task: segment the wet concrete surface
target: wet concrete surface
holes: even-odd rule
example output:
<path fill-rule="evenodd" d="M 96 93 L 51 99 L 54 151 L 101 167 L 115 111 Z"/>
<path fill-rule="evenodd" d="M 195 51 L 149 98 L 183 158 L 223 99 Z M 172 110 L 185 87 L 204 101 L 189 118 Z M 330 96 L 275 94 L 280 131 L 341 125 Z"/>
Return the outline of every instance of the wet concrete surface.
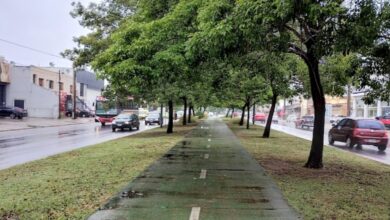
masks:
<path fill-rule="evenodd" d="M 110 125 L 103 127 L 100 124 L 92 122 L 92 123 L 54 127 L 39 128 L 11 131 L 0 132 L 0 169 L 5 169 L 17 165 L 65 152 L 110 140 L 138 133 L 146 129 L 152 128 L 157 126 L 145 126 L 143 122 L 141 122 L 140 131 L 130 131 L 126 130 L 113 133 Z"/>
<path fill-rule="evenodd" d="M 363 145 L 361 150 L 355 147 L 351 149 L 347 147 L 345 143 L 341 142 L 335 142 L 334 146 L 330 146 L 335 148 L 353 153 L 357 155 L 389 165 L 390 165 L 390 149 L 389 142 L 387 148 L 384 152 L 380 152 L 377 147 L 369 145 Z M 272 124 L 272 129 L 286 133 L 292 135 L 308 140 L 312 140 L 312 136 L 313 134 L 312 130 L 307 130 L 295 128 L 294 124 L 290 123 L 289 124 Z M 331 126 L 325 127 L 324 140 L 324 144 L 329 146 L 328 142 L 328 132 Z M 257 125 L 265 126 L 266 125 L 256 122 Z"/>
<path fill-rule="evenodd" d="M 300 219 L 299 215 L 287 204 L 277 186 L 258 163 L 242 146 L 237 138 L 221 120 L 208 120 L 197 127 L 182 141 L 178 143 L 161 158 L 144 171 L 119 193 L 112 198 L 90 217 L 89 220 L 118 219 L 154 219 L 158 220 L 185 219 L 197 220 L 214 219 L 234 220 L 239 219 Z"/>

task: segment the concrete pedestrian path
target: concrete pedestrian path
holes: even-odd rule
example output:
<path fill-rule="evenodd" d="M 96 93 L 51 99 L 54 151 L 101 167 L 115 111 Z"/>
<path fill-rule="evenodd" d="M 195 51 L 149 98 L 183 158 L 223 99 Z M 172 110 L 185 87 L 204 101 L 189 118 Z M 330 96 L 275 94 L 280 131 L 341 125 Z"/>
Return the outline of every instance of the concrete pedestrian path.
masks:
<path fill-rule="evenodd" d="M 92 220 L 100 219 L 167 219 L 171 220 L 180 219 L 200 220 L 211 219 L 299 219 L 298 215 L 285 201 L 276 185 L 252 157 L 246 152 L 230 129 L 221 120 L 208 120 L 197 127 L 181 142 L 174 147 L 133 181 L 121 192 L 113 198 L 98 211 L 88 218 Z"/>

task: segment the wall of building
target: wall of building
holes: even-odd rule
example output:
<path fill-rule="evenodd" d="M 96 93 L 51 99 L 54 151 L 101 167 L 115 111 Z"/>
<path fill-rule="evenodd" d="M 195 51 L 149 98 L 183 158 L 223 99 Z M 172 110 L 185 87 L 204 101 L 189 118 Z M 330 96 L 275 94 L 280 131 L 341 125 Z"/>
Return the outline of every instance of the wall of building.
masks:
<path fill-rule="evenodd" d="M 11 83 L 7 87 L 6 97 L 7 106 L 14 106 L 15 100 L 24 100 L 24 105 L 27 110 L 30 117 L 58 118 L 58 92 L 56 93 L 51 89 L 32 83 L 33 73 L 33 67 L 26 67 L 14 66 L 10 75 Z M 52 78 L 48 77 L 47 80 Z M 58 90 L 58 84 L 57 87 Z"/>

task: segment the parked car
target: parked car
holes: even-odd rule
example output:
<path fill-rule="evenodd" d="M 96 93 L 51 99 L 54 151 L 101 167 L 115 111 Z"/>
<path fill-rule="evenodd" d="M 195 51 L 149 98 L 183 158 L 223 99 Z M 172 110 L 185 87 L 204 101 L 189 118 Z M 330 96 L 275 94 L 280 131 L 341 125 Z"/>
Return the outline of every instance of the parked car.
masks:
<path fill-rule="evenodd" d="M 295 127 L 298 128 L 305 129 L 309 129 L 314 127 L 314 116 L 312 115 L 306 115 L 302 117 L 297 119 L 295 122 Z"/>
<path fill-rule="evenodd" d="M 347 117 L 342 115 L 336 115 L 338 116 L 334 116 L 330 119 L 330 123 L 332 124 L 336 123 L 336 124 L 340 122 L 342 119 L 346 118 Z"/>
<path fill-rule="evenodd" d="M 131 131 L 134 127 L 136 130 L 140 130 L 139 129 L 140 124 L 138 115 L 134 114 L 121 114 L 117 116 L 116 116 L 114 120 L 112 122 L 112 132 L 115 132 L 117 128 L 119 128 L 123 131 L 124 129 L 128 129 Z"/>
<path fill-rule="evenodd" d="M 9 118 L 14 119 L 16 118 L 21 119 L 26 116 L 27 116 L 27 111 L 21 108 L 15 107 L 0 107 L 0 117 L 11 117 Z"/>
<path fill-rule="evenodd" d="M 85 110 L 85 109 L 83 110 L 76 110 L 76 115 L 77 117 L 81 117 L 85 118 L 85 117 L 89 118 L 87 117 L 92 117 L 94 116 L 93 112 L 88 111 L 90 110 Z M 64 114 L 68 117 L 71 117 L 73 114 L 73 110 L 69 110 Z"/>
<path fill-rule="evenodd" d="M 278 120 L 279 122 L 278 116 L 274 114 L 272 118 L 272 123 L 277 124 L 278 124 Z"/>
<path fill-rule="evenodd" d="M 356 145 L 360 148 L 364 144 L 377 146 L 379 151 L 384 151 L 387 147 L 388 140 L 388 136 L 387 132 L 383 123 L 377 120 L 369 119 L 353 119 L 347 118 L 342 120 L 332 128 L 330 130 L 328 134 L 329 135 L 328 139 L 331 146 L 336 141 L 346 142 L 347 147 L 352 148 Z"/>
<path fill-rule="evenodd" d="M 265 123 L 266 119 L 266 115 L 263 113 L 256 113 L 254 119 L 255 117 L 255 121 L 260 121 L 261 123 Z"/>
<path fill-rule="evenodd" d="M 376 119 L 382 122 L 386 128 L 390 129 L 390 115 L 386 115 L 384 116 L 376 117 Z"/>
<path fill-rule="evenodd" d="M 149 125 L 156 124 L 160 125 L 161 124 L 161 120 L 160 113 L 149 113 L 149 114 L 145 119 L 145 125 Z"/>

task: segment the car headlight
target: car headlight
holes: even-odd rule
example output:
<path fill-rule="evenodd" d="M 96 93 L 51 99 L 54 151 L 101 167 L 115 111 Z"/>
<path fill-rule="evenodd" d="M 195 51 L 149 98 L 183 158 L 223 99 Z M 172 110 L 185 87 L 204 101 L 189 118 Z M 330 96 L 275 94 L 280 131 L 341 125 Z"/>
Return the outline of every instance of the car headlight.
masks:
<path fill-rule="evenodd" d="M 129 124 L 131 122 L 126 121 L 125 124 Z"/>
<path fill-rule="evenodd" d="M 116 124 L 116 123 L 115 119 L 113 122 L 112 120 L 112 124 Z"/>

